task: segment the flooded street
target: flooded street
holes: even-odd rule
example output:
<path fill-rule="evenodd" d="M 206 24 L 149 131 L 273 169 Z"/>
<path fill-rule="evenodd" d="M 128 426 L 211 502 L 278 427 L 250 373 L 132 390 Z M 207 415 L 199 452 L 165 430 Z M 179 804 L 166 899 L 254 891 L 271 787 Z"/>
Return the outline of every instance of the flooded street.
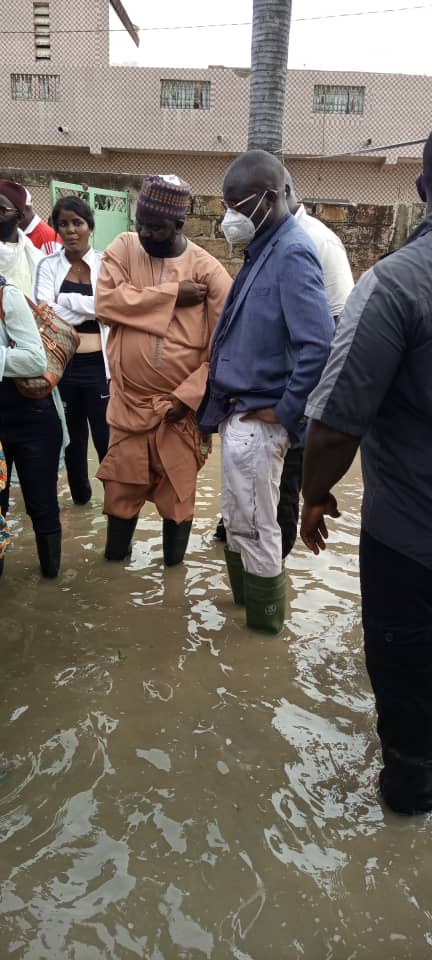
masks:
<path fill-rule="evenodd" d="M 432 955 L 432 849 L 430 816 L 404 819 L 383 811 L 375 793 L 379 759 L 372 696 L 364 668 L 360 622 L 357 544 L 361 484 L 357 465 L 341 487 L 342 516 L 326 553 L 317 560 L 299 542 L 289 561 L 287 621 L 281 637 L 261 637 L 244 629 L 244 612 L 233 605 L 225 573 L 223 547 L 212 539 L 218 512 L 218 450 L 200 476 L 196 521 L 184 566 L 163 570 L 159 520 L 151 507 L 142 512 L 130 565 L 109 565 L 102 559 L 106 521 L 101 515 L 102 486 L 95 480 L 93 503 L 73 508 L 63 474 L 61 482 L 64 540 L 62 580 L 40 582 L 32 533 L 17 489 L 11 515 L 15 537 L 0 584 L 2 640 L 0 780 L 0 956 L 26 960 L 202 960 L 421 960 Z"/>

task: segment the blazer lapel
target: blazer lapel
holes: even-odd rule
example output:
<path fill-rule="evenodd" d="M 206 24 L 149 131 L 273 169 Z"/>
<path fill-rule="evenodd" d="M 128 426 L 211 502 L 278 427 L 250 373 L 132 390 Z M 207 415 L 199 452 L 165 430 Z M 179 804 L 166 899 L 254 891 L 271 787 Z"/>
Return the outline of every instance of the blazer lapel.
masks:
<path fill-rule="evenodd" d="M 242 305 L 246 297 L 253 282 L 266 261 L 272 250 L 273 244 L 273 237 L 272 240 L 264 249 L 251 269 L 245 281 L 235 302 L 234 308 L 232 313 L 231 320 L 234 320 L 236 314 Z"/>
<path fill-rule="evenodd" d="M 268 258 L 279 238 L 279 230 L 272 237 L 264 249 L 251 269 L 235 301 L 228 325 L 225 323 L 224 310 L 221 316 L 216 329 L 213 340 L 213 349 L 216 344 L 221 333 L 225 335 L 230 328 L 236 317 L 256 277 L 262 268 Z"/>

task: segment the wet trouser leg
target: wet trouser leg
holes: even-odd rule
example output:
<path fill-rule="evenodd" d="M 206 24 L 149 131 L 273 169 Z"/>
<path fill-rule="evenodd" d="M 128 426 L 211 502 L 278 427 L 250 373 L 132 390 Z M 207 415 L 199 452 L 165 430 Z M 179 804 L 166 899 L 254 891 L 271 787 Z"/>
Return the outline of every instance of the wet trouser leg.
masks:
<path fill-rule="evenodd" d="M 360 547 L 360 567 L 366 663 L 375 696 L 378 719 L 377 728 L 381 742 L 384 765 L 380 775 L 380 783 L 383 799 L 396 812 L 410 814 L 432 809 L 432 571 L 413 560 L 387 547 L 362 531 Z"/>
<path fill-rule="evenodd" d="M 88 474 L 88 442 L 89 434 L 85 396 L 81 386 L 70 379 L 60 382 L 60 391 L 65 410 L 66 420 L 70 438 L 70 442 L 65 451 L 65 462 L 69 486 L 73 500 L 78 504 L 85 504 L 90 500 L 92 492 Z"/>
<path fill-rule="evenodd" d="M 40 414 L 37 420 L 34 416 L 26 423 L 16 423 L 9 428 L 2 429 L 0 438 L 4 448 L 8 471 L 8 480 L 6 488 L 0 495 L 0 507 L 5 516 L 9 505 L 9 491 L 11 468 L 15 464 L 27 512 L 31 519 L 36 534 L 49 534 L 59 532 L 61 528 L 57 492 L 58 465 L 62 439 L 62 428 L 52 397 L 46 400 L 28 402 L 40 405 Z"/>
<path fill-rule="evenodd" d="M 258 420 L 243 420 L 241 416 L 234 414 L 221 425 L 220 431 L 222 443 L 222 508 L 227 537 L 226 558 L 235 601 L 239 602 L 243 597 L 232 577 L 235 563 L 237 569 L 242 563 L 246 621 L 249 627 L 269 633 L 277 633 L 283 627 L 285 610 L 285 575 L 282 569 L 281 531 L 277 521 L 279 490 L 284 458 L 289 442 L 286 430 L 279 424 L 266 424 Z"/>
<path fill-rule="evenodd" d="M 66 449 L 65 460 L 69 484 L 72 497 L 77 504 L 84 504 L 90 499 L 92 491 L 88 473 L 88 449 L 89 425 L 99 461 L 103 460 L 108 450 L 109 428 L 106 419 L 106 414 L 109 397 L 109 391 L 102 352 L 86 354 L 76 354 L 60 383 L 60 392 L 65 408 L 67 424 L 70 436 L 70 444 Z"/>
<path fill-rule="evenodd" d="M 32 520 L 42 572 L 44 576 L 52 577 L 57 575 L 60 566 L 61 530 L 57 490 L 58 465 L 62 439 L 62 428 L 52 397 L 39 401 L 28 401 L 28 420 L 1 426 L 1 438 L 4 448 L 9 477 L 11 473 L 12 465 L 15 464 L 27 513 Z M 5 516 L 9 505 L 9 479 L 6 488 L 0 495 L 0 509 Z"/>
<path fill-rule="evenodd" d="M 280 574 L 282 567 L 281 531 L 277 521 L 277 510 L 279 498 L 279 488 L 285 454 L 288 446 L 288 434 L 280 424 L 270 425 L 258 420 L 242 420 L 240 415 L 234 414 L 220 426 L 222 463 L 222 512 L 227 534 L 228 549 L 241 553 L 244 569 L 258 576 L 270 577 Z"/>
<path fill-rule="evenodd" d="M 303 447 L 290 447 L 286 454 L 284 462 L 280 486 L 280 496 L 277 517 L 282 535 L 282 557 L 285 559 L 291 551 L 296 541 L 299 515 L 299 502 L 302 479 Z"/>
<path fill-rule="evenodd" d="M 100 464 L 104 458 L 108 450 L 109 438 L 109 428 L 106 417 L 109 398 L 109 385 L 106 379 L 105 371 L 103 369 L 98 380 L 86 389 L 87 415 L 90 426 L 91 435 L 98 456 Z"/>

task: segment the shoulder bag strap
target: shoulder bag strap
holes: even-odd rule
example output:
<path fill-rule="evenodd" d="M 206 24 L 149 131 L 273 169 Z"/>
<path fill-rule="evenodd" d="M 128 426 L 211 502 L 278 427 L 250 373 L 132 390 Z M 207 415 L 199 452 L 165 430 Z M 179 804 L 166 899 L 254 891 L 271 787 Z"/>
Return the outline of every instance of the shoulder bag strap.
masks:
<path fill-rule="evenodd" d="M 41 303 L 40 305 L 36 305 L 29 296 L 25 296 L 28 305 L 32 311 L 34 315 L 39 317 L 41 319 L 46 321 L 47 316 L 53 315 L 52 308 L 45 302 Z"/>
<path fill-rule="evenodd" d="M 34 303 L 29 297 L 25 296 L 25 298 L 29 306 L 33 313 L 41 318 L 46 320 L 46 310 L 51 311 L 47 304 L 43 304 L 39 306 Z M 4 285 L 0 287 L 0 319 L 4 324 L 5 320 L 5 314 L 3 306 L 3 297 Z"/>

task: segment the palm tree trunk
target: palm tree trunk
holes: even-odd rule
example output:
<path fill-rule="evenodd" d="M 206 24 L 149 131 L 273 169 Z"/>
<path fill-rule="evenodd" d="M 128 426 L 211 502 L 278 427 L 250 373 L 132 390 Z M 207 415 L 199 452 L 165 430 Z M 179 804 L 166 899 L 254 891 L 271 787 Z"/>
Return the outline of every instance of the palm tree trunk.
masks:
<path fill-rule="evenodd" d="M 253 0 L 253 17 L 251 65 L 248 149 L 263 149 L 276 155 L 283 161 L 282 130 L 287 68 L 289 34 L 292 4 L 291 0 Z"/>

